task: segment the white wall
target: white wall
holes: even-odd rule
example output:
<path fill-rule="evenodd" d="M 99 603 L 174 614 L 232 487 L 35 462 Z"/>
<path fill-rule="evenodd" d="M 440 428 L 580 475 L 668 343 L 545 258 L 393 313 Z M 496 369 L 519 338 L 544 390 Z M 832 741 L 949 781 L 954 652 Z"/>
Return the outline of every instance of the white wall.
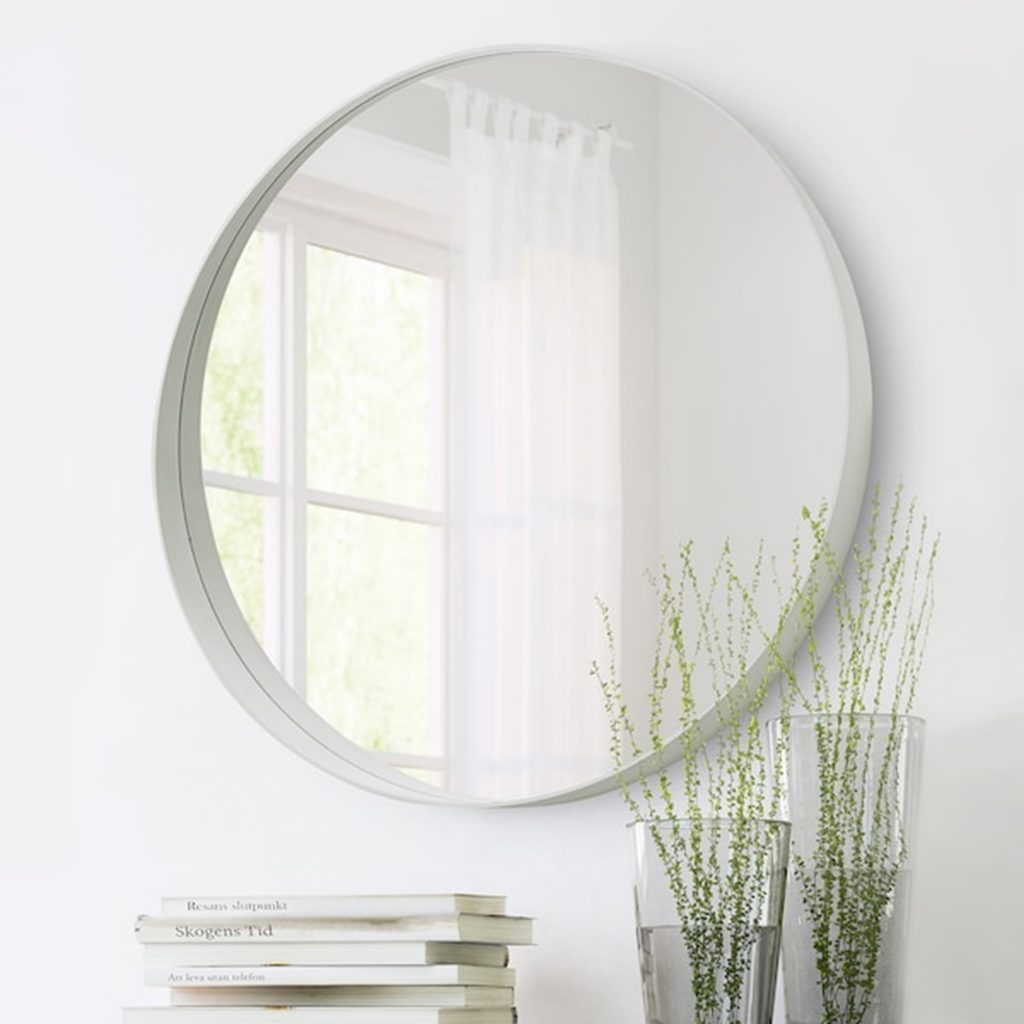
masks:
<path fill-rule="evenodd" d="M 818 1 L 524 0 L 507 7 L 451 0 L 432 3 L 132 4 L 98 0 L 88 5 L 21 4 L 5 13 L 0 45 L 5 243 L 2 249 L 4 371 L 0 374 L 5 702 L 2 715 L 4 1017 L 16 1021 L 115 1022 L 119 1005 L 144 999 L 130 922 L 164 892 L 456 888 L 508 890 L 518 910 L 541 916 L 540 948 L 521 957 L 523 1024 L 639 1022 L 623 812 L 614 795 L 575 806 L 513 813 L 426 809 L 370 797 L 308 767 L 249 722 L 208 669 L 179 612 L 162 559 L 150 484 L 151 430 L 162 368 L 178 312 L 206 249 L 233 204 L 286 144 L 357 89 L 438 54 L 497 42 L 554 42 L 605 50 L 673 71 L 724 104 L 782 153 L 821 205 L 849 259 L 868 323 L 877 382 L 876 475 L 907 478 L 945 534 L 939 605 L 922 708 L 931 726 L 911 978 L 912 1024 L 1018 1021 L 1024 771 L 1024 695 L 1019 666 L 1024 495 L 1021 316 L 1024 246 L 1021 17 L 1009 1 L 822 4 Z"/>

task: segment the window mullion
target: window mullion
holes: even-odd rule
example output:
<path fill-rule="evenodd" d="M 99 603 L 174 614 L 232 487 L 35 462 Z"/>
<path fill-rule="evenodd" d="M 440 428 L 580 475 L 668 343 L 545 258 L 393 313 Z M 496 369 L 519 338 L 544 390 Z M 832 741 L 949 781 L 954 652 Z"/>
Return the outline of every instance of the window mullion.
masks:
<path fill-rule="evenodd" d="M 281 516 L 282 495 L 281 490 L 282 472 L 281 427 L 282 417 L 281 390 L 284 322 L 284 239 L 280 230 L 264 230 L 263 379 L 263 455 L 262 476 L 264 481 L 272 481 L 272 489 L 259 489 L 267 495 L 264 504 L 264 650 L 284 675 L 284 638 L 281 605 L 283 562 Z"/>
<path fill-rule="evenodd" d="M 282 550 L 283 555 L 282 618 L 284 674 L 299 695 L 305 699 L 307 688 L 306 643 L 306 531 L 306 362 L 307 340 L 306 277 L 306 238 L 302 223 L 296 218 L 285 235 L 285 314 L 283 318 L 281 451 L 285 454 L 282 467 Z"/>
<path fill-rule="evenodd" d="M 433 742 L 441 757 L 441 786 L 448 786 L 448 762 L 452 740 L 449 733 L 451 692 L 449 659 L 450 647 L 449 543 L 449 408 L 448 385 L 449 357 L 448 281 L 446 277 L 434 281 L 431 296 L 430 331 L 430 451 L 433 504 L 442 510 L 442 523 L 434 548 L 431 568 L 432 584 L 431 605 L 431 654 L 430 677 Z"/>

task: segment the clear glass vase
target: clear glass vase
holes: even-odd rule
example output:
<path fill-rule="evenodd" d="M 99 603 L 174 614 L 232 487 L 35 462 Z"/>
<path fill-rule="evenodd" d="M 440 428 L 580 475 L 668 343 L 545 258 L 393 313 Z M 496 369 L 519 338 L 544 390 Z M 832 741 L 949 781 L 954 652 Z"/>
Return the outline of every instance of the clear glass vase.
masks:
<path fill-rule="evenodd" d="M 793 715 L 786 731 L 779 721 L 770 722 L 771 748 L 776 754 L 775 774 L 783 790 L 783 815 L 792 823 L 792 846 L 783 935 L 783 974 L 787 1024 L 899 1024 L 903 1021 L 905 960 L 911 872 L 924 734 L 923 719 L 893 714 Z"/>
<path fill-rule="evenodd" d="M 761 819 L 696 819 L 645 821 L 632 825 L 636 854 L 635 903 L 638 947 L 646 1024 L 770 1024 L 776 985 L 790 829 L 788 823 Z"/>

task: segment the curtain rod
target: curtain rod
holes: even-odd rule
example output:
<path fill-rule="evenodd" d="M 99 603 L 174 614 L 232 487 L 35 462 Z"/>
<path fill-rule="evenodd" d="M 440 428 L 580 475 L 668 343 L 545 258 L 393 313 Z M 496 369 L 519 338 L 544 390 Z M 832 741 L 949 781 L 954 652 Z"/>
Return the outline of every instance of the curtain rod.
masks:
<path fill-rule="evenodd" d="M 588 130 L 595 131 L 604 130 L 612 132 L 612 147 L 628 151 L 634 151 L 636 146 L 632 143 L 614 137 L 614 125 L 610 123 L 596 126 Z M 427 76 L 417 80 L 418 83 L 439 91 L 448 92 L 452 83 L 445 78 L 434 76 Z M 532 117 L 536 118 L 545 116 L 541 113 L 532 112 Z M 563 117 L 558 120 L 564 121 Z"/>

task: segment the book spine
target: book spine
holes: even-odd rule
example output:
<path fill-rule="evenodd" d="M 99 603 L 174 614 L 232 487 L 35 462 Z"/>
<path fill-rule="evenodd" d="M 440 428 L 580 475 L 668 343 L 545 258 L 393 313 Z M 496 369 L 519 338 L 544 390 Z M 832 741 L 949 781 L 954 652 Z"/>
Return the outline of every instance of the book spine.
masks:
<path fill-rule="evenodd" d="M 395 918 L 400 917 L 431 916 L 462 913 L 505 914 L 505 897 L 483 897 L 448 895 L 432 896 L 290 896 L 254 897 L 165 897 L 160 901 L 163 915 L 187 917 L 297 917 Z"/>
<path fill-rule="evenodd" d="M 308 987 L 298 986 L 276 987 L 222 987 L 172 988 L 170 992 L 170 1005 L 217 1006 L 298 1006 L 317 1005 L 344 1006 L 490 1008 L 505 1008 L 513 1005 L 514 989 L 505 987 L 435 985 L 431 986 L 384 986 Z"/>
<path fill-rule="evenodd" d="M 142 916 L 136 922 L 135 930 L 138 941 L 145 943 L 201 942 L 206 943 L 270 942 L 279 941 L 455 941 L 461 939 L 459 920 L 455 919 L 407 919 L 403 922 L 375 923 L 371 921 L 314 918 L 264 919 L 226 919 L 206 921 Z"/>
<path fill-rule="evenodd" d="M 517 1017 L 515 1008 L 451 1010 L 440 1008 L 410 1007 L 406 1008 L 309 1006 L 289 1007 L 283 1015 L 280 1007 L 221 1007 L 193 1006 L 132 1007 L 123 1009 L 122 1024 L 252 1024 L 257 1021 L 269 1024 L 280 1024 L 285 1014 L 288 1024 L 403 1024 L 440 1024 L 457 1021 L 492 1024 L 515 1024 Z"/>
<path fill-rule="evenodd" d="M 509 958 L 507 946 L 437 942 L 320 942 L 316 941 L 274 942 L 212 942 L 150 942 L 143 945 L 144 961 L 147 966 L 223 966 L 300 965 L 366 966 L 373 965 L 461 965 L 498 967 L 507 966 Z"/>
<path fill-rule="evenodd" d="M 515 972 L 510 968 L 461 967 L 440 966 L 384 967 L 275 966 L 259 967 L 180 967 L 152 965 L 144 967 L 145 984 L 174 987 L 238 986 L 312 986 L 439 985 L 481 985 L 497 987 L 510 987 L 514 986 Z"/>
<path fill-rule="evenodd" d="M 184 917 L 275 917 L 357 917 L 392 916 L 394 912 L 385 901 L 370 901 L 323 897 L 223 898 L 164 897 L 161 901 L 161 910 L 164 915 Z"/>
<path fill-rule="evenodd" d="M 313 917 L 301 918 L 219 918 L 201 919 L 144 915 L 137 919 L 136 934 L 140 942 L 162 942 L 335 941 L 462 941 L 506 945 L 530 944 L 532 940 L 532 923 L 530 919 L 503 916 L 447 915 L 432 917 L 407 917 L 387 920 Z"/>

